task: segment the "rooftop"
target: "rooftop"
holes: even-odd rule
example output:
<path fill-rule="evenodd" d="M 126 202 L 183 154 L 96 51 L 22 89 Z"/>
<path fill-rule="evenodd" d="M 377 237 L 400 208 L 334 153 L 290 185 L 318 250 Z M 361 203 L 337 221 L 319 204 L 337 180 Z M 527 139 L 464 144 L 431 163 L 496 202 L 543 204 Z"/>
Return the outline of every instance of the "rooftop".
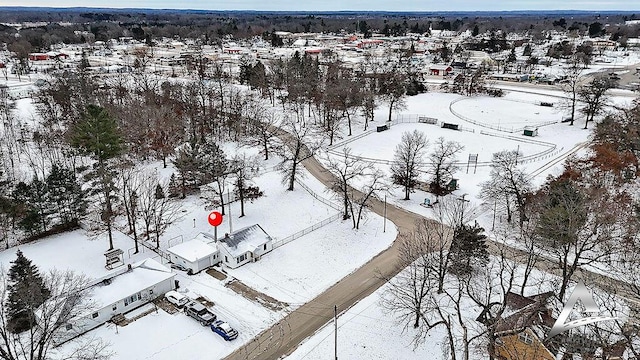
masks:
<path fill-rule="evenodd" d="M 238 256 L 250 251 L 252 252 L 259 247 L 271 241 L 272 241 L 271 237 L 264 231 L 260 225 L 256 224 L 251 226 L 241 229 L 220 239 L 220 243 L 225 244 L 232 256 Z"/>
<path fill-rule="evenodd" d="M 211 236 L 204 233 L 200 233 L 193 239 L 174 246 L 168 249 L 166 251 L 191 262 L 195 262 L 201 259 L 209 256 L 215 253 L 217 249 L 215 245 L 211 245 L 208 243 L 216 240 Z"/>
<path fill-rule="evenodd" d="M 119 270 L 113 272 L 113 277 L 95 283 L 91 288 L 90 300 L 94 302 L 98 309 L 99 309 L 114 303 L 145 289 L 175 276 L 170 269 L 161 264 L 155 260 L 149 258 L 132 265 L 131 271 L 123 272 Z"/>

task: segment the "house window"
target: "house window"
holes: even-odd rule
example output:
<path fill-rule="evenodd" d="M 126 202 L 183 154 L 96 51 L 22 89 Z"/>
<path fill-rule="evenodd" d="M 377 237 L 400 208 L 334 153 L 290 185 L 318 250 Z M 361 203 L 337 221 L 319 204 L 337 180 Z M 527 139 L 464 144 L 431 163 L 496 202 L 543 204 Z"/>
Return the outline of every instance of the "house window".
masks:
<path fill-rule="evenodd" d="M 246 260 L 247 256 L 246 258 L 246 254 L 244 254 L 238 257 L 238 263 L 243 261 Z"/>
<path fill-rule="evenodd" d="M 264 244 L 263 246 L 263 250 L 266 251 L 267 249 L 267 244 Z"/>
<path fill-rule="evenodd" d="M 141 293 L 140 292 L 136 294 L 137 300 L 141 300 Z"/>
<path fill-rule="evenodd" d="M 68 331 L 72 329 L 72 325 L 70 324 L 66 324 L 65 327 L 66 330 Z"/>
<path fill-rule="evenodd" d="M 129 303 L 129 298 L 125 298 L 124 301 L 124 305 L 127 306 L 128 306 L 130 302 Z"/>
<path fill-rule="evenodd" d="M 112 311 L 116 311 L 117 310 L 117 306 L 115 303 L 112 307 Z"/>
<path fill-rule="evenodd" d="M 100 315 L 98 314 L 100 313 L 96 312 L 92 314 L 92 318 L 96 318 Z"/>
<path fill-rule="evenodd" d="M 228 258 L 229 257 L 225 256 L 225 262 L 227 262 L 228 264 L 229 260 L 228 262 Z"/>
<path fill-rule="evenodd" d="M 529 345 L 531 345 L 533 342 L 533 337 L 526 331 L 523 332 L 519 334 L 519 339 L 523 342 Z"/>

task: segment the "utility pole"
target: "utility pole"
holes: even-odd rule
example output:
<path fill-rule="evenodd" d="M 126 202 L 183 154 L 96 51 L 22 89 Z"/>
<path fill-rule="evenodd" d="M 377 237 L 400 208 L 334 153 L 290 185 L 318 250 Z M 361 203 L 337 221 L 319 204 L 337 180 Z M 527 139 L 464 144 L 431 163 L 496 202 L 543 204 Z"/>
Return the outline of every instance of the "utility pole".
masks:
<path fill-rule="evenodd" d="M 228 197 L 227 200 L 229 211 L 228 210 L 229 217 L 228 215 L 229 221 L 229 234 L 232 234 L 233 232 L 232 223 L 231 206 L 231 202 L 230 191 L 231 190 L 227 189 L 227 193 Z"/>
<path fill-rule="evenodd" d="M 384 199 L 384 203 L 383 220 L 383 233 L 386 232 L 386 227 L 387 209 L 387 197 L 385 193 Z"/>
<path fill-rule="evenodd" d="M 337 323 L 337 305 L 334 305 L 334 349 L 335 360 L 338 360 L 337 351 L 337 332 L 338 328 Z"/>

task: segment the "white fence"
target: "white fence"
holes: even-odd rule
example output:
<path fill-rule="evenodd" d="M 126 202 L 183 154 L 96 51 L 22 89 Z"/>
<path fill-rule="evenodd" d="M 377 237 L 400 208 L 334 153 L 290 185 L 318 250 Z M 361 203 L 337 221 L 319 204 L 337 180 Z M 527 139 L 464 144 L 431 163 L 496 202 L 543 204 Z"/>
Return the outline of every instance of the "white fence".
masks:
<path fill-rule="evenodd" d="M 337 204 L 329 200 L 324 198 L 312 190 L 306 185 L 302 182 L 297 179 L 296 178 L 296 183 L 313 197 L 317 200 L 330 207 L 336 210 L 341 211 L 342 211 L 342 208 Z"/>

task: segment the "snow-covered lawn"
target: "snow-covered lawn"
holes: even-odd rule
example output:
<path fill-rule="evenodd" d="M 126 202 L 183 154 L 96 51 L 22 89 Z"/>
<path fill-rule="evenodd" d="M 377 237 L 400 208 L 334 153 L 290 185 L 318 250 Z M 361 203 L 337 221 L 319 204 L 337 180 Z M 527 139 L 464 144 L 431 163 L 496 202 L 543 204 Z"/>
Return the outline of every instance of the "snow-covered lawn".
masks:
<path fill-rule="evenodd" d="M 386 232 L 383 233 L 383 218 L 371 213 L 367 220 L 357 232 L 352 229 L 351 220 L 343 221 L 339 220 L 323 228 L 279 248 L 257 262 L 248 264 L 240 268 L 227 270 L 230 275 L 240 279 L 251 287 L 296 307 L 310 300 L 351 272 L 360 267 L 376 254 L 390 246 L 397 234 L 396 228 L 388 222 Z"/>

